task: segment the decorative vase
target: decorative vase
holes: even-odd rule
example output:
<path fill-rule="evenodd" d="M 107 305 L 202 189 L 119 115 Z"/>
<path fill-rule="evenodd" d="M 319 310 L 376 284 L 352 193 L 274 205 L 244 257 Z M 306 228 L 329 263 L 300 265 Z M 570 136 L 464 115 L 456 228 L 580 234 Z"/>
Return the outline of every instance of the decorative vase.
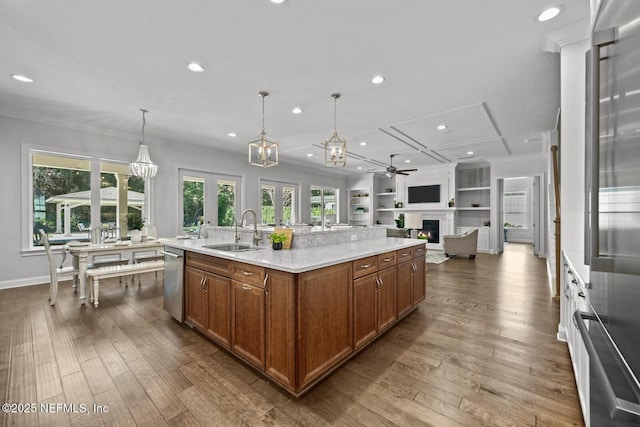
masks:
<path fill-rule="evenodd" d="M 275 250 L 281 250 L 282 248 L 282 242 L 272 242 L 272 248 Z"/>
<path fill-rule="evenodd" d="M 134 243 L 140 243 L 142 239 L 141 238 L 141 231 L 139 230 L 130 230 L 130 234 L 131 242 Z"/>

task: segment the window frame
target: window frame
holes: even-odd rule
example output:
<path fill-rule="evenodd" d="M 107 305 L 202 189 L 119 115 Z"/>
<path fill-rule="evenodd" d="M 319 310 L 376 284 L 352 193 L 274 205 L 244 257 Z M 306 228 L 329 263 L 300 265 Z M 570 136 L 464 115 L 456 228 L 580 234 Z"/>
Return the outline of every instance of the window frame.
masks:
<path fill-rule="evenodd" d="M 283 190 L 286 188 L 293 188 L 294 192 L 294 199 L 291 207 L 292 211 L 291 215 L 292 219 L 291 224 L 296 223 L 300 221 L 300 205 L 301 185 L 298 183 L 265 179 L 259 179 L 258 196 L 258 202 L 259 218 L 258 220 L 259 224 L 266 225 L 262 217 L 262 192 L 263 186 L 274 186 L 276 198 L 274 208 L 274 220 L 276 228 L 285 224 L 278 225 L 278 216 L 282 217 L 283 207 Z"/>
<path fill-rule="evenodd" d="M 44 246 L 33 246 L 33 233 L 34 219 L 32 203 L 34 199 L 33 183 L 33 154 L 75 159 L 90 162 L 91 223 L 100 223 L 100 204 L 101 166 L 102 162 L 121 164 L 128 164 L 129 162 L 125 160 L 111 158 L 94 152 L 79 151 L 73 149 L 22 143 L 21 148 L 21 210 L 22 216 L 21 229 L 21 254 L 38 254 L 44 251 Z M 153 179 L 146 179 L 145 183 L 144 198 L 144 217 L 153 224 L 154 212 L 150 197 L 153 190 Z"/>
<path fill-rule="evenodd" d="M 521 227 L 506 226 L 505 224 L 504 228 L 508 229 L 521 230 L 529 230 L 530 216 L 531 215 L 529 203 L 530 203 L 529 198 L 530 197 L 529 192 L 527 188 L 512 188 L 514 189 L 504 190 L 503 193 L 503 211 L 504 223 L 507 223 L 507 214 L 524 214 L 524 223 Z M 512 211 L 507 211 L 507 207 L 508 203 L 507 201 L 509 197 L 521 197 L 524 196 L 524 210 Z"/>

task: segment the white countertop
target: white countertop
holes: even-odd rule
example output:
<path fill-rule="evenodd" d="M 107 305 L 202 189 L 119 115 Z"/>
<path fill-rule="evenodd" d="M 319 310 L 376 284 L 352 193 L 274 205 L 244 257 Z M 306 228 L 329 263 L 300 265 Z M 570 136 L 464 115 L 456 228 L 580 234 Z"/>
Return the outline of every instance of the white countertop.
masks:
<path fill-rule="evenodd" d="M 231 243 L 209 238 L 203 239 L 168 240 L 164 242 L 166 246 L 256 265 L 293 273 L 300 273 L 390 251 L 416 246 L 425 245 L 425 241 L 416 239 L 390 238 L 362 240 L 339 244 L 310 248 L 273 250 L 270 246 L 260 246 L 264 249 L 240 252 L 228 252 L 201 247 L 205 245 Z"/>

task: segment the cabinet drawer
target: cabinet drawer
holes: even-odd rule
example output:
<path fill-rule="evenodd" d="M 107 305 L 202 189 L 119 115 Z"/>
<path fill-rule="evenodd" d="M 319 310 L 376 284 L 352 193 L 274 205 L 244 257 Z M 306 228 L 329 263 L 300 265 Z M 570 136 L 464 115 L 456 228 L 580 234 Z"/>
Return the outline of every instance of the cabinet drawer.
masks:
<path fill-rule="evenodd" d="M 224 259 L 198 253 L 186 251 L 186 264 L 206 271 L 216 273 L 228 277 L 230 276 L 230 267 L 231 261 Z"/>
<path fill-rule="evenodd" d="M 411 248 L 404 248 L 406 249 L 401 249 L 397 251 L 397 262 L 400 263 L 411 261 L 413 258 L 413 249 Z"/>
<path fill-rule="evenodd" d="M 236 280 L 246 283 L 261 287 L 264 287 L 265 272 L 265 268 L 263 267 L 248 264 L 236 262 L 231 262 L 231 277 Z"/>
<path fill-rule="evenodd" d="M 384 253 L 377 256 L 377 261 L 378 269 L 381 270 L 388 267 L 395 265 L 396 265 L 397 261 L 397 256 L 396 251 L 392 251 L 390 252 Z"/>
<path fill-rule="evenodd" d="M 353 275 L 354 279 L 371 273 L 377 271 L 377 256 L 370 256 L 372 257 L 363 258 L 358 260 L 352 261 Z"/>
<path fill-rule="evenodd" d="M 415 246 L 411 249 L 413 249 L 413 258 L 415 258 L 426 255 L 426 245 L 424 244 L 420 246 Z"/>

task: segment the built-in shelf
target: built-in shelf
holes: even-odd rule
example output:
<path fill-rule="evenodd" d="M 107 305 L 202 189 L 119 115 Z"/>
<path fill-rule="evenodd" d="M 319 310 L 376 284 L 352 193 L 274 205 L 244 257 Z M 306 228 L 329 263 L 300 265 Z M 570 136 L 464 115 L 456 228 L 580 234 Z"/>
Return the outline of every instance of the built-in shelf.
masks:
<path fill-rule="evenodd" d="M 457 207 L 459 208 L 455 208 L 459 211 L 469 211 L 473 210 L 478 211 L 489 211 L 492 209 L 489 207 Z"/>
<path fill-rule="evenodd" d="M 461 188 L 457 188 L 457 190 L 458 192 L 475 191 L 490 190 L 490 187 L 488 186 L 484 187 L 475 187 Z"/>
<path fill-rule="evenodd" d="M 396 194 L 396 192 L 384 192 L 380 193 L 376 193 L 376 196 L 395 196 Z"/>

